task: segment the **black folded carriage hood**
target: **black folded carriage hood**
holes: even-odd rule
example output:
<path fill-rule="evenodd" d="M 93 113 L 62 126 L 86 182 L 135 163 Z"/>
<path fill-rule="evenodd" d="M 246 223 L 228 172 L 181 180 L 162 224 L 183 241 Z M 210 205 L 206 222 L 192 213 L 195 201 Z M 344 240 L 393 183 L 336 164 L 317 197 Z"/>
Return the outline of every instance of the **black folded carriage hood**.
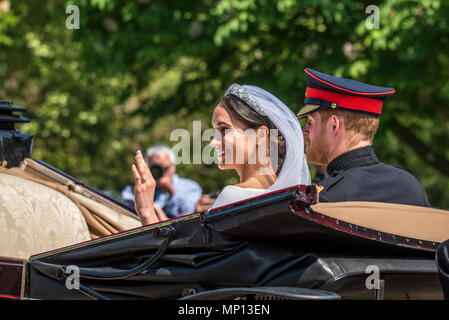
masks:
<path fill-rule="evenodd" d="M 442 294 L 434 259 L 434 251 L 437 244 L 400 238 L 355 226 L 347 226 L 342 222 L 337 226 L 333 219 L 313 211 L 309 206 L 317 201 L 316 186 L 297 186 L 212 210 L 189 215 L 45 253 L 31 256 L 26 266 L 25 281 L 22 298 L 51 299 L 173 299 L 193 297 L 222 289 L 243 288 L 253 288 L 253 293 L 259 290 L 288 287 L 310 290 L 329 290 L 344 298 L 373 298 L 374 293 L 366 288 L 367 267 L 373 265 L 379 268 L 383 278 L 386 282 L 385 298 L 440 298 Z M 74 287 L 73 277 L 79 271 L 79 288 Z"/>

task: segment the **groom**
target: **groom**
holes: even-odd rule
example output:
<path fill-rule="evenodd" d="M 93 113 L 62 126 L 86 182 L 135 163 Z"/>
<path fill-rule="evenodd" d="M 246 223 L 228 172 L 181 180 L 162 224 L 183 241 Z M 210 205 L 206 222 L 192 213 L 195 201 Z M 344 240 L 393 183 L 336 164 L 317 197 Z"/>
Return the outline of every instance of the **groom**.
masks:
<path fill-rule="evenodd" d="M 305 106 L 297 114 L 298 118 L 308 118 L 307 124 L 303 128 L 304 141 L 306 148 L 306 155 L 309 162 L 319 166 L 327 166 L 328 177 L 318 183 L 325 188 L 320 192 L 320 201 L 325 202 L 354 201 L 368 201 L 394 203 L 430 207 L 425 191 L 416 179 L 409 173 L 397 167 L 380 162 L 371 146 L 378 126 L 383 102 L 394 93 L 394 89 L 375 86 L 348 79 L 335 77 L 306 68 L 307 86 Z"/>

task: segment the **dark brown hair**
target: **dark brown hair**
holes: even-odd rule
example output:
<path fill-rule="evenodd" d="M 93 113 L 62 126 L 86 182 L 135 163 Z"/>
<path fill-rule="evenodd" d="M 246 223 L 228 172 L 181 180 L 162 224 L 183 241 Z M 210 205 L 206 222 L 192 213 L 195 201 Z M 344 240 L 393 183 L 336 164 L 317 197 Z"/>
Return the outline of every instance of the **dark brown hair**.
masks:
<path fill-rule="evenodd" d="M 237 97 L 232 95 L 226 95 L 220 100 L 219 104 L 225 108 L 230 115 L 232 120 L 235 125 L 244 129 L 256 129 L 262 126 L 266 126 L 269 130 L 277 128 L 269 118 L 258 113 Z M 273 137 L 269 133 L 269 139 L 278 144 L 278 165 L 276 175 L 279 175 L 286 156 L 286 144 L 285 139 L 281 132 L 278 130 L 278 137 Z"/>

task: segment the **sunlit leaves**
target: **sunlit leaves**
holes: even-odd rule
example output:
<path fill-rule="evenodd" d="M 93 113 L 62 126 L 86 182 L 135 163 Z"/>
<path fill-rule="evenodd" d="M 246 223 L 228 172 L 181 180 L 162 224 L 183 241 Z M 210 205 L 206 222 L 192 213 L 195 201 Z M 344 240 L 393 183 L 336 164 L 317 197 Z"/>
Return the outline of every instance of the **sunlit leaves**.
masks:
<path fill-rule="evenodd" d="M 228 85 L 234 82 L 258 85 L 274 93 L 296 112 L 303 104 L 305 87 L 304 67 L 309 67 L 331 74 L 396 89 L 397 93 L 385 103 L 380 128 L 375 139 L 375 148 L 381 160 L 399 165 L 415 174 L 429 192 L 433 205 L 448 207 L 449 178 L 441 176 L 439 168 L 431 167 L 407 142 L 400 139 L 393 120 L 406 127 L 428 147 L 428 153 L 442 155 L 448 159 L 449 119 L 449 2 L 434 0 L 387 0 L 370 3 L 379 7 L 380 29 L 367 29 L 367 1 L 263 0 L 182 1 L 116 0 L 82 0 L 65 2 L 80 5 L 81 29 L 69 32 L 64 26 L 66 15 L 57 1 L 36 2 L 15 0 L 10 11 L 0 15 L 0 73 L 3 83 L 0 94 L 28 107 L 28 116 L 34 121 L 21 127 L 36 135 L 35 155 L 98 187 L 119 189 L 133 178 L 129 170 L 136 148 L 144 149 L 154 143 L 169 142 L 170 132 L 177 128 L 191 129 L 191 121 L 201 119 L 204 124 L 209 123 L 212 110 Z M 214 166 L 184 165 L 178 168 L 179 172 L 199 180 L 208 192 L 237 181 L 233 173 L 220 171 Z"/>

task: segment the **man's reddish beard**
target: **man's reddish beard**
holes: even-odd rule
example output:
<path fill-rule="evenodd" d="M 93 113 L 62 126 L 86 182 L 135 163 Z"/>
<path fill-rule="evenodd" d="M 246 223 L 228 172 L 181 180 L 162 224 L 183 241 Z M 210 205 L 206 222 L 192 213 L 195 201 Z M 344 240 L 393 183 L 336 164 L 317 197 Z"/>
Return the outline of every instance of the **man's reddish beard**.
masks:
<path fill-rule="evenodd" d="M 307 161 L 313 164 L 323 166 L 327 166 L 329 158 L 328 155 L 329 150 L 328 146 L 326 142 L 323 138 L 323 132 L 320 132 L 319 136 L 315 138 L 313 142 L 311 142 L 309 137 L 304 137 L 304 141 L 306 145 L 305 152 L 307 157 Z"/>

